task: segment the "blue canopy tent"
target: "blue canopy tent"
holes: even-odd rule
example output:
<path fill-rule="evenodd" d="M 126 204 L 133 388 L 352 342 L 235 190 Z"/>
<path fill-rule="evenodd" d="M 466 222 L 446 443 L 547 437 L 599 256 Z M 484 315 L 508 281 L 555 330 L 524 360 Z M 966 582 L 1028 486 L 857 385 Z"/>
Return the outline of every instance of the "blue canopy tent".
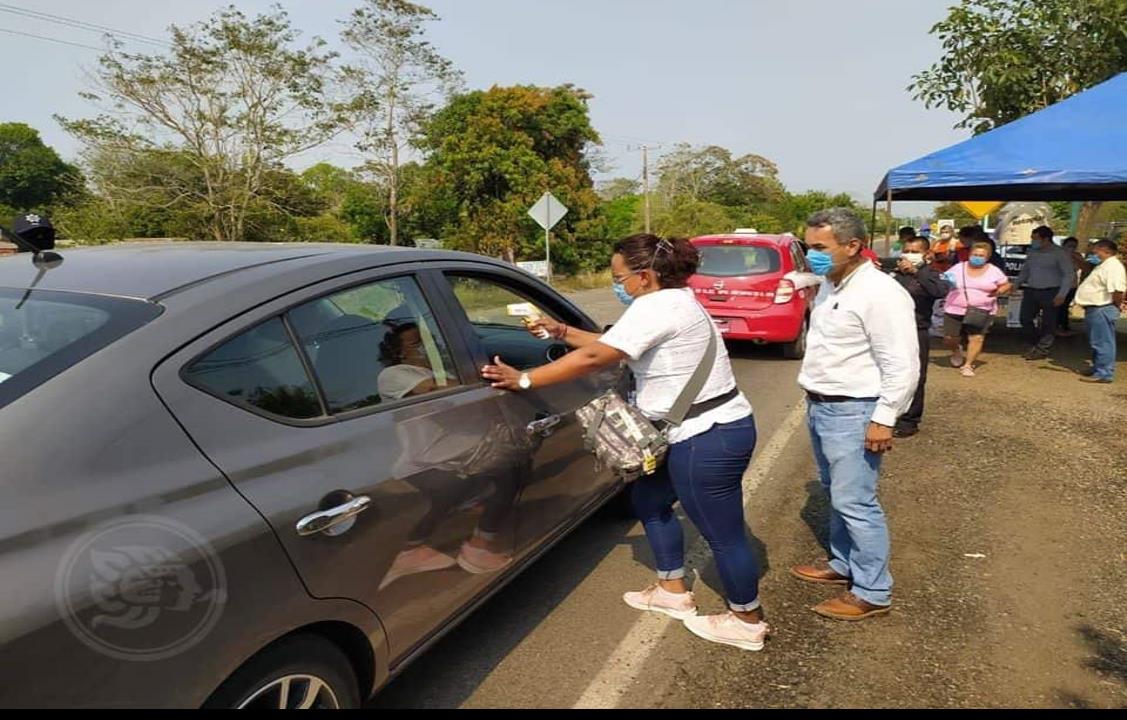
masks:
<path fill-rule="evenodd" d="M 1127 200 L 1127 72 L 1042 110 L 965 141 L 889 170 L 875 194 L 875 200 L 971 201 Z"/>

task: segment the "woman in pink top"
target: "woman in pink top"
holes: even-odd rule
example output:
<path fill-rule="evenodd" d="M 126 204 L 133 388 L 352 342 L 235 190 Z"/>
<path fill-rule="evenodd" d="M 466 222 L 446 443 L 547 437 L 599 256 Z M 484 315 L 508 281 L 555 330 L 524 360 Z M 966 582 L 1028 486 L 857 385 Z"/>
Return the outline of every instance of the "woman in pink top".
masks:
<path fill-rule="evenodd" d="M 960 334 L 968 308 L 979 308 L 988 312 L 992 319 L 998 308 L 998 297 L 1009 293 L 1013 287 L 1001 269 L 988 263 L 993 250 L 989 243 L 980 242 L 973 244 L 968 261 L 960 263 L 944 273 L 944 277 L 953 286 L 945 300 L 944 339 L 945 345 L 952 350 L 951 363 L 954 367 L 960 367 L 963 377 L 974 377 L 974 363 L 981 352 L 990 324 L 981 330 L 968 327 L 967 351 L 965 359 L 960 346 Z"/>

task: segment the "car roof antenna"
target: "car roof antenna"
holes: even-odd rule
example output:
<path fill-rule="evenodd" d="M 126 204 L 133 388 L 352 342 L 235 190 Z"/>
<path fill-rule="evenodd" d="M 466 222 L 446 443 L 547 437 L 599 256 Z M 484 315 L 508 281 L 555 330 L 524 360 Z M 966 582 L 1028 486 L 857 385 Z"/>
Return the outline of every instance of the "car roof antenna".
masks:
<path fill-rule="evenodd" d="M 54 251 L 41 249 L 37 246 L 17 233 L 11 231 L 0 225 L 0 236 L 12 242 L 23 251 L 32 253 L 32 261 L 38 271 L 36 276 L 15 309 L 19 310 L 26 302 L 30 294 L 41 280 L 48 270 L 55 268 L 62 264 L 64 258 Z M 51 242 L 53 247 L 53 236 Z"/>

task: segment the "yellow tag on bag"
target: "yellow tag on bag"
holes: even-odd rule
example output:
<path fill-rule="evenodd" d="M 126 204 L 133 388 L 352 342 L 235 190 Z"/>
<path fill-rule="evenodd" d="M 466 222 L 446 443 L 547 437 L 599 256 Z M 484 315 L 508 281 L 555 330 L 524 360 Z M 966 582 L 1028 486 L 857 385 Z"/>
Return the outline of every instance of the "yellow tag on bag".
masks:
<path fill-rule="evenodd" d="M 656 457 L 652 453 L 650 449 L 646 448 L 643 452 L 643 472 L 647 475 L 651 475 L 655 473 L 658 466 Z"/>

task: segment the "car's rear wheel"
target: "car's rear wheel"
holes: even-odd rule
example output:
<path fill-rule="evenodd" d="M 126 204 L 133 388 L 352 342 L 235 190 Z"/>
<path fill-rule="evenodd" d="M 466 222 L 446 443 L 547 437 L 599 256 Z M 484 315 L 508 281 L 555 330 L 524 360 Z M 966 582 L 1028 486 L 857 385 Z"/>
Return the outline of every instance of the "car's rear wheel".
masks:
<path fill-rule="evenodd" d="M 806 342 L 808 327 L 808 319 L 804 318 L 798 337 L 793 342 L 783 344 L 783 354 L 784 358 L 794 360 L 801 359 L 804 357 L 806 349 Z"/>
<path fill-rule="evenodd" d="M 360 707 L 358 684 L 352 667 L 344 653 L 326 639 L 313 635 L 301 635 L 281 641 L 250 660 L 232 675 L 205 703 L 206 708 L 275 709 L 347 709 Z"/>

